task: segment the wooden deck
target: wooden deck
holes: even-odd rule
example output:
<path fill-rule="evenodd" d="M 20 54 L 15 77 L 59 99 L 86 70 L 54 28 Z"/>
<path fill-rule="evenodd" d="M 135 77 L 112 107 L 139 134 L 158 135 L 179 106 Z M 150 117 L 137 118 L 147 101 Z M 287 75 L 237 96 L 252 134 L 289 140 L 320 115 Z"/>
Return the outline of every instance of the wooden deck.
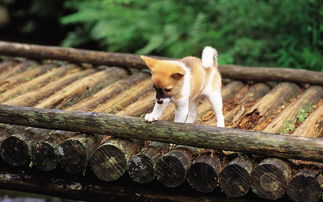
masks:
<path fill-rule="evenodd" d="M 273 158 L 236 152 L 205 149 L 150 141 L 115 138 L 109 134 L 98 136 L 73 132 L 43 129 L 5 124 L 1 124 L 0 135 L 0 154 L 4 162 L 11 166 L 31 167 L 46 172 L 60 169 L 76 175 L 93 173 L 99 180 L 108 182 L 118 181 L 126 172 L 134 182 L 144 184 L 156 181 L 172 189 L 187 183 L 194 189 L 203 193 L 213 192 L 220 188 L 228 197 L 240 197 L 251 191 L 262 198 L 276 200 L 287 194 L 293 201 L 317 201 L 321 197 L 323 180 L 321 163 L 288 159 Z M 155 94 L 152 88 L 149 74 L 135 69 L 102 66 L 94 68 L 87 64 L 82 65 L 59 61 L 37 61 L 21 58 L 1 57 L 0 68 L 0 104 L 41 108 L 98 112 L 140 117 L 152 110 Z M 258 81 L 248 80 L 240 81 L 224 77 L 222 92 L 226 127 L 275 133 L 280 133 L 285 135 L 323 138 L 323 86 L 281 81 Z M 201 98 L 198 109 L 200 115 L 197 124 L 215 126 L 215 118 L 210 103 Z M 169 105 L 161 119 L 171 121 L 174 117 L 174 105 Z M 7 182 L 0 180 L 1 188 Z"/>

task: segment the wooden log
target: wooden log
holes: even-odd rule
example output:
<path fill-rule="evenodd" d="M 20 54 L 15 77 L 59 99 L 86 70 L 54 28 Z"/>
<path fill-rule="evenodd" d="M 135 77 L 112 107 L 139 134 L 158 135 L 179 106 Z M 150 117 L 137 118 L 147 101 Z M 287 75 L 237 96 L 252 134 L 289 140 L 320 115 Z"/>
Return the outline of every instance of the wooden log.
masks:
<path fill-rule="evenodd" d="M 141 116 L 151 111 L 155 103 L 155 99 L 156 95 L 155 92 L 149 92 L 141 99 L 127 106 L 123 109 L 115 114 L 118 115 L 122 115 L 126 116 L 130 114 L 132 115 L 130 116 Z"/>
<path fill-rule="evenodd" d="M 34 105 L 41 100 L 45 98 L 58 91 L 67 85 L 81 78 L 91 74 L 95 72 L 95 70 L 91 69 L 83 71 L 79 71 L 82 69 L 75 69 L 75 72 L 67 75 L 60 79 L 50 83 L 49 84 L 34 91 L 29 92 L 16 97 L 16 98 L 7 101 L 5 104 L 12 105 L 28 106 L 32 106 Z"/>
<path fill-rule="evenodd" d="M 58 146 L 67 139 L 73 137 L 77 135 L 77 133 L 68 131 L 57 131 L 46 130 L 48 131 L 43 131 L 43 134 L 40 134 L 44 137 L 42 139 L 34 143 L 31 148 L 31 157 L 33 166 L 43 171 L 49 171 L 53 170 L 57 168 L 60 162 L 60 155 L 63 155 L 62 149 Z"/>
<path fill-rule="evenodd" d="M 321 105 L 312 113 L 310 114 L 303 124 L 298 127 L 292 135 L 298 136 L 313 137 L 323 137 L 323 105 Z"/>
<path fill-rule="evenodd" d="M 91 51 L 69 48 L 63 48 L 47 46 L 31 45 L 16 43 L 12 43 L 0 41 L 0 54 L 4 55 L 25 57 L 39 59 L 55 59 L 81 63 L 83 62 L 98 65 L 106 65 L 123 67 L 146 68 L 146 66 L 139 56 L 130 54 L 111 53 L 95 51 Z M 244 80 L 254 80 L 263 81 L 267 80 L 274 81 L 286 81 L 308 83 L 322 85 L 323 83 L 323 73 L 319 72 L 304 70 L 297 70 L 285 68 L 265 68 L 243 67 L 232 65 L 226 65 L 218 67 L 223 77 Z M 163 59 L 169 59 L 168 57 Z"/>
<path fill-rule="evenodd" d="M 84 134 L 78 134 L 74 132 L 62 131 L 56 131 L 45 134 L 46 138 L 42 141 L 38 141 L 36 145 L 33 149 L 34 164 L 40 169 L 44 171 L 47 171 L 55 169 L 61 161 L 63 169 L 69 172 L 76 173 L 81 173 L 85 168 L 88 162 L 89 156 L 91 155 L 94 145 L 88 144 L 85 142 L 88 141 L 93 142 L 97 144 L 101 137 L 93 137 L 88 140 L 88 136 Z M 126 79 L 115 82 L 96 93 L 97 89 L 95 88 L 91 88 L 86 92 L 90 95 L 93 94 L 95 95 L 87 97 L 84 103 L 82 99 L 83 96 L 79 96 L 74 100 L 77 104 L 71 106 L 66 110 L 71 110 L 75 109 L 87 111 L 87 110 L 92 111 L 91 110 L 102 102 L 121 92 L 120 90 L 120 85 L 125 84 L 129 84 Z M 133 81 L 134 83 L 139 82 L 136 80 L 143 78 L 141 74 L 136 75 L 138 76 L 132 76 L 129 78 L 129 82 Z M 68 151 L 74 150 L 73 146 L 75 143 L 75 148 L 79 147 L 83 150 L 75 150 L 72 152 L 63 152 L 63 150 L 66 146 Z M 67 106 L 70 103 L 65 102 Z M 60 107 L 65 107 L 64 105 L 60 105 Z M 68 161 L 69 159 L 73 159 L 73 161 Z"/>
<path fill-rule="evenodd" d="M 154 180 L 156 176 L 156 172 L 155 171 L 154 166 L 156 162 L 163 154 L 167 149 L 169 146 L 168 144 L 159 142 L 152 142 L 146 147 L 145 147 L 138 153 L 132 157 L 131 157 L 127 163 L 127 170 L 129 175 L 132 179 L 134 181 L 138 183 L 143 184 L 148 183 Z"/>
<path fill-rule="evenodd" d="M 103 104 L 98 106 L 95 110 L 96 111 L 108 113 L 115 113 L 121 110 L 126 106 L 134 102 L 140 98 L 140 96 L 145 95 L 145 94 L 153 91 L 152 86 L 151 79 L 146 79 L 136 85 L 131 87 L 123 92 L 117 96 L 111 99 L 107 102 Z"/>
<path fill-rule="evenodd" d="M 2 102 L 7 101 L 16 97 L 19 95 L 35 90 L 42 86 L 46 85 L 48 83 L 56 80 L 65 75 L 69 72 L 74 70 L 75 66 L 64 66 L 60 68 L 55 68 L 44 74 L 26 83 L 25 82 L 23 86 L 24 87 L 18 86 L 9 90 L 5 92 L 0 95 L 0 102 Z"/>
<path fill-rule="evenodd" d="M 3 160 L 8 164 L 12 166 L 25 166 L 30 164 L 30 147 L 31 149 L 33 143 L 42 137 L 30 131 L 32 129 L 28 127 L 5 125 L 6 129 L 7 136 L 2 142 L 0 149 L 0 154 Z M 46 130 L 47 129 L 40 129 L 38 131 Z"/>
<path fill-rule="evenodd" d="M 239 156 L 231 161 L 225 166 L 223 168 L 219 174 L 219 180 L 220 186 L 223 192 L 229 197 L 240 197 L 246 195 L 250 189 L 251 179 L 250 180 L 251 173 L 254 167 L 254 164 L 248 157 L 244 156 Z"/>
<path fill-rule="evenodd" d="M 321 194 L 323 191 L 323 175 L 321 172 L 317 177 L 316 179 L 318 183 L 319 182 L 321 190 Z M 320 199 L 323 200 L 323 196 L 322 193 Z"/>
<path fill-rule="evenodd" d="M 69 138 L 64 141 L 60 145 L 59 149 L 60 153 L 59 157 L 60 164 L 64 170 L 70 173 L 80 173 L 84 172 L 85 169 L 91 156 L 96 149 L 99 144 L 101 140 L 101 138 L 90 135 L 79 134 Z"/>
<path fill-rule="evenodd" d="M 103 183 L 90 176 L 77 177 L 68 175 L 63 177 L 60 173 L 52 172 L 49 174 L 46 172 L 41 172 L 33 170 L 21 170 L 5 169 L 1 166 L 0 175 L 0 188 L 3 189 L 16 190 L 26 192 L 50 195 L 55 197 L 59 196 L 65 198 L 84 201 L 127 201 L 131 200 L 148 201 L 191 201 L 195 202 L 202 201 L 209 201 L 226 200 L 224 196 L 220 195 L 204 195 L 193 193 L 188 189 L 173 189 L 171 195 L 168 190 L 155 183 L 139 186 L 130 181 L 121 181 L 114 183 Z M 252 196 L 245 200 L 252 199 Z"/>
<path fill-rule="evenodd" d="M 220 172 L 221 168 L 221 162 L 219 157 L 215 154 L 206 152 L 207 153 L 204 153 L 196 159 L 194 161 L 188 172 L 187 179 L 192 188 L 200 192 L 207 193 L 213 192 L 216 188 L 218 185 L 218 176 Z"/>
<path fill-rule="evenodd" d="M 125 173 L 126 169 L 126 164 L 130 157 L 137 153 L 138 149 L 138 145 L 130 141 L 126 140 L 118 141 L 118 139 L 112 139 L 108 142 L 107 139 L 104 139 L 99 147 L 95 151 L 91 157 L 89 161 L 89 165 L 95 176 L 104 181 L 114 181 L 118 179 Z M 125 150 L 125 153 L 121 152 Z"/>
<path fill-rule="evenodd" d="M 265 199 L 271 200 L 275 200 L 280 198 L 285 194 L 287 187 L 287 183 L 289 182 L 292 172 L 290 165 L 286 162 L 280 159 L 274 158 L 269 158 L 264 160 L 255 167 L 251 174 L 251 187 L 253 192 L 258 196 Z"/>
<path fill-rule="evenodd" d="M 74 110 L 89 111 L 93 111 L 97 106 L 106 102 L 109 100 L 122 92 L 127 89 L 131 86 L 136 85 L 144 79 L 148 77 L 146 73 L 137 73 L 135 74 L 130 76 L 126 78 L 120 80 L 104 88 L 92 96 L 89 96 L 89 97 L 82 100 L 75 105 L 74 105 L 70 107 L 66 109 L 68 110 Z"/>
<path fill-rule="evenodd" d="M 263 130 L 264 132 L 277 133 L 281 133 L 286 122 L 287 121 L 292 121 L 293 118 L 295 118 L 299 110 L 305 107 L 307 107 L 314 104 L 321 99 L 322 99 L 323 95 L 323 87 L 319 86 L 311 86 L 303 93 L 295 103 L 292 103 L 278 116 Z"/>
<path fill-rule="evenodd" d="M 309 138 L 292 136 L 280 135 L 255 131 L 249 131 L 234 129 L 205 126 L 197 125 L 199 124 L 176 123 L 161 121 L 150 123 L 145 122 L 142 118 L 117 116 L 110 114 L 105 114 L 94 112 L 88 112 L 66 111 L 50 109 L 42 109 L 27 107 L 21 107 L 4 105 L 0 105 L 0 122 L 13 124 L 52 129 L 66 130 L 94 134 L 110 134 L 117 137 L 142 139 L 166 142 L 213 149 L 218 149 L 244 152 L 285 158 L 310 160 L 322 162 L 323 156 L 322 148 L 323 140 L 320 138 Z"/>
<path fill-rule="evenodd" d="M 90 75 L 74 82 L 63 89 L 57 92 L 52 96 L 38 104 L 34 107 L 43 108 L 54 108 L 61 109 L 64 107 L 68 107 L 74 104 L 80 100 L 80 98 L 84 98 L 87 97 L 93 93 L 97 92 L 108 85 L 126 76 L 126 71 L 120 68 L 109 68 L 103 71 L 100 71 L 92 75 Z"/>
<path fill-rule="evenodd" d="M 0 81 L 2 81 L 9 78 L 10 77 L 14 76 L 21 73 L 25 71 L 32 66 L 36 64 L 34 61 L 33 61 L 28 60 L 24 61 L 20 63 L 19 63 L 13 67 L 8 70 L 10 71 L 2 72 L 0 76 Z"/>
<path fill-rule="evenodd" d="M 0 65 L 0 74 L 4 73 L 15 66 L 17 63 L 16 61 L 10 60 L 6 60 L 8 61 L 1 62 Z"/>
<path fill-rule="evenodd" d="M 287 190 L 287 194 L 293 201 L 300 202 L 306 201 L 307 202 L 314 202 L 319 201 L 322 191 L 320 184 L 317 180 L 316 177 L 320 171 L 316 170 L 303 169 L 299 171 L 293 176 L 288 184 Z"/>
<path fill-rule="evenodd" d="M 157 176 L 157 180 L 167 187 L 177 187 L 181 185 L 185 180 L 192 162 L 192 153 L 197 151 L 199 149 L 195 148 L 186 146 L 178 146 L 178 147 L 172 150 L 171 150 L 159 158 L 156 162 L 155 167 L 155 171 Z"/>
<path fill-rule="evenodd" d="M 48 65 L 42 66 L 37 66 L 36 68 L 36 64 L 34 65 L 33 65 L 26 71 L 22 73 L 9 78 L 2 81 L 0 81 L 0 93 L 2 93 L 15 87 L 23 83 L 25 83 L 38 76 L 46 72 L 51 69 L 52 69 L 52 66 Z"/>
<path fill-rule="evenodd" d="M 270 121 L 270 117 L 275 111 L 279 106 L 282 106 L 289 102 L 289 100 L 295 97 L 301 91 L 297 84 L 284 82 L 284 83 L 279 84 L 268 93 L 262 98 L 249 110 L 246 113 L 241 119 L 240 123 L 244 126 L 245 129 L 252 129 L 260 131 L 264 129 L 268 125 L 268 121 Z"/>

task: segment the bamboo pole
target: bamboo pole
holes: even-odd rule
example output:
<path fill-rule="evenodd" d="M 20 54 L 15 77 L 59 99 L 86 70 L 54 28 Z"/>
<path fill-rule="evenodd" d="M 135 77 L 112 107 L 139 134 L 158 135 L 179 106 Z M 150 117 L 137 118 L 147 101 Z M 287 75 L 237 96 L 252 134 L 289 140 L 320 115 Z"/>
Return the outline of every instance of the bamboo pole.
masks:
<path fill-rule="evenodd" d="M 44 128 L 75 131 L 84 133 L 101 134 L 111 134 L 117 137 L 133 138 L 167 142 L 214 149 L 219 149 L 252 153 L 285 158 L 303 159 L 317 161 L 321 162 L 323 158 L 323 140 L 320 138 L 309 138 L 279 135 L 268 133 L 252 131 L 204 126 L 195 124 L 179 123 L 173 123 L 162 121 L 151 123 L 146 123 L 143 119 L 134 117 L 127 117 L 91 112 L 64 111 L 60 110 L 31 108 L 32 107 L 18 107 L 14 106 L 0 105 L 0 122 L 21 125 Z"/>
<path fill-rule="evenodd" d="M 0 41 L 0 54 L 4 55 L 25 57 L 39 59 L 54 59 L 80 63 L 89 63 L 97 65 L 106 65 L 124 67 L 145 68 L 145 64 L 139 56 L 130 54 L 112 53 L 83 50 L 71 48 L 62 48 L 56 47 L 15 43 Z M 263 81 L 267 80 L 276 81 L 286 81 L 306 83 L 322 85 L 323 83 L 323 73 L 305 70 L 296 70 L 284 68 L 265 68 L 243 67 L 232 65 L 219 66 L 220 72 L 224 78 L 228 78 L 244 80 L 254 80 Z"/>

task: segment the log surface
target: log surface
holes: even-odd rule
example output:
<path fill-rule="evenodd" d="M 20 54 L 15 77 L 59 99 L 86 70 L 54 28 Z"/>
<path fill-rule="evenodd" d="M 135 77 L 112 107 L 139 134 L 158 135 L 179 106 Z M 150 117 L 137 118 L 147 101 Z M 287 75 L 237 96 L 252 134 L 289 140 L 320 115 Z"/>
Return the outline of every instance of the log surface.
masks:
<path fill-rule="evenodd" d="M 175 123 L 160 121 L 153 123 L 147 123 L 142 118 L 118 116 L 93 112 L 85 112 L 67 111 L 48 109 L 40 109 L 28 107 L 18 107 L 14 106 L 0 105 L 0 122 L 12 124 L 22 125 L 52 129 L 67 130 L 85 133 L 100 134 L 112 134 L 117 137 L 134 138 L 174 143 L 199 147 L 237 151 L 287 158 L 302 159 L 323 162 L 323 140 L 320 138 L 311 138 L 278 135 L 262 132 L 204 126 L 193 124 Z"/>
<path fill-rule="evenodd" d="M 54 59 L 80 63 L 88 63 L 96 65 L 114 65 L 122 67 L 146 68 L 144 61 L 137 55 L 130 54 L 102 52 L 98 51 L 93 51 L 70 48 L 63 48 L 50 46 L 32 45 L 0 41 L 0 54 L 11 56 L 18 56 L 39 59 Z M 266 80 L 277 81 L 288 81 L 323 85 L 323 73 L 306 70 L 297 70 L 285 68 L 265 68 L 243 67 L 232 65 L 225 65 L 218 68 L 224 78 L 228 78 L 246 80 L 255 80 L 262 81 Z M 168 57 L 163 59 L 169 59 Z"/>

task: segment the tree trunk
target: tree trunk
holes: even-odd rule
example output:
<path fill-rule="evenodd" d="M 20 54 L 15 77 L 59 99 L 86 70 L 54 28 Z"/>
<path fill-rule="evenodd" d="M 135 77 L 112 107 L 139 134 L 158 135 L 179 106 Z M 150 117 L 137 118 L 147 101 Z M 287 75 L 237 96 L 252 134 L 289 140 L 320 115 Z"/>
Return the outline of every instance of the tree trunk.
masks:
<path fill-rule="evenodd" d="M 218 174 L 220 173 L 221 167 L 221 162 L 219 157 L 215 154 L 209 152 L 205 152 L 195 160 L 189 170 L 188 174 L 187 179 L 192 188 L 200 192 L 207 193 L 213 192 L 216 188 L 218 185 Z"/>
<path fill-rule="evenodd" d="M 229 197 L 239 197 L 243 196 L 249 192 L 251 182 L 250 177 L 252 171 L 254 167 L 254 164 L 248 157 L 240 156 L 229 162 L 221 171 L 219 175 L 219 181 L 222 191 Z"/>
<path fill-rule="evenodd" d="M 295 174 L 291 180 L 288 184 L 287 194 L 293 201 L 300 202 L 314 202 L 319 201 L 319 199 L 322 193 L 322 188 L 321 190 L 320 183 L 317 181 L 316 176 L 318 175 L 319 171 L 304 169 Z"/>
<path fill-rule="evenodd" d="M 287 183 L 289 182 L 292 172 L 291 168 L 288 163 L 280 159 L 273 158 L 269 158 L 264 160 L 255 167 L 251 174 L 251 183 L 252 191 L 257 195 L 262 198 L 270 200 L 274 200 L 278 199 L 284 195 L 287 189 Z"/>
<path fill-rule="evenodd" d="M 149 146 L 144 147 L 141 151 L 132 157 L 131 157 L 127 163 L 127 170 L 129 175 L 132 179 L 134 181 L 138 183 L 143 184 L 148 183 L 154 180 L 156 176 L 156 172 L 155 171 L 154 166 L 157 160 L 167 151 L 168 145 L 169 144 L 158 142 L 153 142 L 148 145 Z"/>
<path fill-rule="evenodd" d="M 40 88 L 35 91 L 32 91 L 28 93 L 23 94 L 19 96 L 14 99 L 8 100 L 8 101 L 4 103 L 10 105 L 25 106 L 30 106 L 34 105 L 41 100 L 47 97 L 61 89 L 67 85 L 83 77 L 93 73 L 95 71 L 91 69 L 90 70 L 80 71 L 80 69 L 75 69 L 76 72 L 69 75 L 67 75 L 60 79 L 56 81 L 51 82 L 50 84 Z"/>
<path fill-rule="evenodd" d="M 126 71 L 120 68 L 110 68 L 103 71 L 100 71 L 92 75 L 83 78 L 67 86 L 50 97 L 44 100 L 40 103 L 34 106 L 40 108 L 54 108 L 61 109 L 64 107 L 68 107 L 74 104 L 81 99 L 83 99 L 109 85 L 117 80 L 122 78 L 126 76 Z"/>
<path fill-rule="evenodd" d="M 48 109 L 40 109 L 28 107 L 18 107 L 14 106 L 0 105 L 0 122 L 52 129 L 69 130 L 85 133 L 98 134 L 110 134 L 118 137 L 142 139 L 175 143 L 199 147 L 245 152 L 278 157 L 310 160 L 322 162 L 323 156 L 323 150 L 322 146 L 323 142 L 322 138 L 310 138 L 290 136 L 278 135 L 262 132 L 204 126 L 195 124 L 179 123 L 175 123 L 160 121 L 149 123 L 140 118 L 118 116 L 93 112 L 87 112 L 67 111 Z"/>
<path fill-rule="evenodd" d="M 307 89 L 295 103 L 291 103 L 286 109 L 282 111 L 280 115 L 275 118 L 263 131 L 265 132 L 276 133 L 281 133 L 284 128 L 284 124 L 288 121 L 292 122 L 293 124 L 293 119 L 295 119 L 299 110 L 310 105 L 313 105 L 323 97 L 323 88 L 320 86 L 312 86 Z"/>
<path fill-rule="evenodd" d="M 115 53 L 110 53 L 104 52 L 83 50 L 71 48 L 63 48 L 46 46 L 12 43 L 0 41 L 0 54 L 4 55 L 25 57 L 39 59 L 54 59 L 80 63 L 88 63 L 96 65 L 106 65 L 123 67 L 146 68 L 145 64 L 138 55 Z M 225 65 L 218 68 L 224 78 L 229 78 L 241 80 L 251 80 L 264 81 L 268 80 L 273 81 L 288 81 L 323 85 L 323 73 L 305 70 L 296 70 L 284 68 L 265 68 L 243 67 L 232 65 Z M 163 59 L 171 59 L 169 58 L 160 58 Z"/>
<path fill-rule="evenodd" d="M 296 136 L 313 137 L 323 137 L 323 105 L 320 105 L 315 111 L 309 115 L 303 124 L 298 127 L 292 135 Z"/>

